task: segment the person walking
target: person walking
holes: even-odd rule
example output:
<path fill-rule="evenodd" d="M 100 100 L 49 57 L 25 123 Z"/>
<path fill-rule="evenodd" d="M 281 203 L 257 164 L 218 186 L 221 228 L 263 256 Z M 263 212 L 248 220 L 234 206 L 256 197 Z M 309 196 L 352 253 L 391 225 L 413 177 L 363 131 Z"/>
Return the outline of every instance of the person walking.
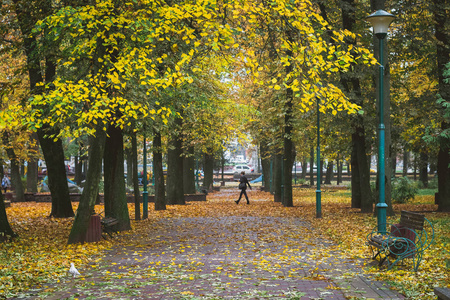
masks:
<path fill-rule="evenodd" d="M 4 188 L 4 192 L 6 195 L 7 189 L 10 185 L 11 184 L 9 179 L 7 175 L 5 174 L 2 180 L 2 184 L 1 185 L 3 190 Z"/>
<path fill-rule="evenodd" d="M 249 188 L 252 189 L 249 183 L 247 177 L 246 179 L 245 173 L 244 171 L 241 172 L 241 176 L 239 180 L 239 189 L 241 189 L 240 195 L 238 200 L 235 201 L 238 205 L 242 197 L 242 195 L 244 195 L 247 201 L 247 204 L 249 204 L 249 199 L 246 192 L 247 186 L 247 184 Z"/>

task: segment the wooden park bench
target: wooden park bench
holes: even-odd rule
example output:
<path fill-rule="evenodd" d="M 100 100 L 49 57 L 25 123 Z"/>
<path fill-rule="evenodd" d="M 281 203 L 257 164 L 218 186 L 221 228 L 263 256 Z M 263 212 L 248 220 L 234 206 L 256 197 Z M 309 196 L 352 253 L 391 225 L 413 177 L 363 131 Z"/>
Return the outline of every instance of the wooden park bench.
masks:
<path fill-rule="evenodd" d="M 114 218 L 110 217 L 104 217 L 106 218 L 101 218 L 102 233 L 103 232 L 107 233 L 110 237 L 113 237 L 113 234 L 117 232 L 114 227 L 114 226 L 118 224 L 118 220 Z M 104 235 L 102 235 L 104 239 L 105 238 L 106 239 Z"/>
<path fill-rule="evenodd" d="M 394 224 L 390 226 L 390 232 L 380 232 L 375 228 L 367 237 L 367 244 L 371 247 L 373 254 L 372 260 L 379 257 L 379 267 L 386 261 L 387 262 L 388 270 L 404 259 L 412 259 L 414 271 L 417 271 L 425 250 L 431 245 L 434 239 L 434 230 L 430 221 L 426 219 L 424 215 L 418 213 L 406 211 L 401 211 L 400 224 Z"/>

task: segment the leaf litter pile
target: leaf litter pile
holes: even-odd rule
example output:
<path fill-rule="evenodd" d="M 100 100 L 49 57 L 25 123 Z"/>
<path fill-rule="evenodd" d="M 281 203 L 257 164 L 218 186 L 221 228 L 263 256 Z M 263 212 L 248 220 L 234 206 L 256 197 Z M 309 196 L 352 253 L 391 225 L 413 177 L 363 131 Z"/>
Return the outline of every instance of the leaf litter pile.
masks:
<path fill-rule="evenodd" d="M 313 189 L 294 189 L 294 207 L 288 209 L 273 201 L 273 196 L 265 192 L 249 191 L 250 205 L 233 203 L 238 192 L 234 189 L 208 195 L 207 202 L 190 202 L 186 205 L 168 206 L 166 211 L 154 211 L 150 202 L 149 219 L 141 221 L 132 221 L 133 230 L 121 233 L 101 242 L 78 245 L 66 245 L 73 219 L 48 218 L 51 208 L 51 203 L 14 203 L 6 211 L 12 227 L 20 237 L 10 242 L 0 244 L 0 297 L 59 299 L 94 298 L 99 295 L 120 299 L 131 299 L 145 293 L 159 298 L 164 295 L 179 299 L 218 299 L 227 298 L 238 293 L 242 299 L 284 298 L 299 299 L 303 296 L 310 298 L 325 298 L 343 294 L 337 290 L 350 289 L 343 284 L 334 283 L 352 279 L 356 271 L 346 266 L 343 261 L 363 263 L 364 267 L 358 270 L 377 279 L 386 281 L 410 299 L 433 299 L 433 286 L 449 287 L 450 233 L 450 221 L 448 214 L 431 212 L 437 210 L 432 196 L 417 197 L 412 204 L 393 205 L 397 214 L 389 223 L 396 223 L 400 210 L 422 211 L 433 224 L 435 231 L 435 243 L 426 251 L 418 272 L 413 272 L 409 263 L 389 271 L 377 267 L 370 258 L 371 254 L 366 244 L 366 236 L 376 224 L 376 219 L 371 215 L 358 213 L 358 209 L 350 209 L 350 198 L 348 191 L 322 192 L 322 219 L 315 219 L 315 194 Z M 314 287 L 314 294 L 306 294 L 298 282 L 306 282 Z M 74 262 L 82 277 L 73 278 L 67 271 Z M 134 205 L 129 203 L 130 217 L 134 216 Z M 103 205 L 95 207 L 98 213 L 103 211 Z"/>

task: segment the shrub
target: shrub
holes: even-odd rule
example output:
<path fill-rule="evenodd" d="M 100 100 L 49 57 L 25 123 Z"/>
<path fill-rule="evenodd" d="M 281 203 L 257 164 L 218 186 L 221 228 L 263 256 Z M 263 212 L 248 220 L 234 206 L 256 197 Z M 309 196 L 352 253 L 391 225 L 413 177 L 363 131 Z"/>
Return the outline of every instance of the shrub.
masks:
<path fill-rule="evenodd" d="M 413 199 L 418 192 L 417 184 L 406 177 L 399 177 L 392 180 L 392 191 L 391 195 L 393 202 L 398 203 L 406 203 L 408 200 Z"/>

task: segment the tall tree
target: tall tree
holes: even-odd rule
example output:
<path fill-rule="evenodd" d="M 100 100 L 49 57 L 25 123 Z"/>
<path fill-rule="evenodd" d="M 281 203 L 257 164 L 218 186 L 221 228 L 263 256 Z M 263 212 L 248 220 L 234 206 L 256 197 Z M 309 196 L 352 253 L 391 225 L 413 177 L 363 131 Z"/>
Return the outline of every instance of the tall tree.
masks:
<path fill-rule="evenodd" d="M 163 169 L 162 152 L 161 133 L 158 129 L 154 128 L 153 131 L 153 165 L 155 181 L 155 210 L 166 210 L 166 198 L 164 178 Z"/>
<path fill-rule="evenodd" d="M 167 181 L 167 204 L 178 204 L 185 205 L 183 183 L 183 151 L 182 147 L 183 143 L 182 136 L 182 121 L 181 117 L 174 119 L 174 124 L 171 133 L 170 140 L 168 148 L 168 158 Z"/>
<path fill-rule="evenodd" d="M 441 1 L 433 0 L 433 13 L 435 21 L 435 35 L 437 43 L 437 63 L 438 79 L 439 101 L 445 109 L 450 101 L 450 85 L 448 81 L 445 77 L 445 74 L 449 74 L 448 70 L 450 67 L 450 21 L 448 17 L 450 13 L 450 1 L 446 0 Z M 438 178 L 439 205 L 438 211 L 450 211 L 450 140 L 447 135 L 450 129 L 450 122 L 446 111 L 443 109 L 445 115 L 441 123 L 442 134 L 439 140 L 438 169 L 437 168 Z"/>
<path fill-rule="evenodd" d="M 105 216 L 114 218 L 119 221 L 115 226 L 115 230 L 120 231 L 131 229 L 128 210 L 124 176 L 124 161 L 123 138 L 122 130 L 117 126 L 112 124 L 108 126 L 104 157 L 104 196 Z"/>
<path fill-rule="evenodd" d="M 23 38 L 23 48 L 27 58 L 27 68 L 29 77 L 30 89 L 32 94 L 39 94 L 40 90 L 36 85 L 45 83 L 43 75 L 45 74 L 45 82 L 48 83 L 54 79 L 56 67 L 53 56 L 49 55 L 45 57 L 44 68 L 41 70 L 41 63 L 37 50 L 37 43 L 36 38 L 32 36 L 32 30 L 36 22 L 52 13 L 52 6 L 51 1 L 41 2 L 39 6 L 41 8 L 37 14 L 34 9 L 35 5 L 33 1 L 17 0 L 13 0 L 14 8 L 18 22 Z M 55 217 L 71 217 L 74 215 L 70 201 L 69 192 L 65 171 L 64 154 L 61 140 L 49 136 L 59 133 L 57 129 L 46 126 L 39 126 L 37 130 L 40 143 L 47 165 L 47 170 L 49 186 L 52 196 L 52 208 L 51 215 Z M 50 44 L 46 47 L 56 47 L 56 44 Z"/>
<path fill-rule="evenodd" d="M 131 145 L 132 143 L 131 152 L 131 163 L 132 165 L 131 170 L 132 171 L 127 173 L 129 177 L 131 177 L 134 190 L 135 208 L 135 220 L 141 220 L 140 209 L 141 198 L 138 177 L 138 160 L 137 143 L 137 139 L 135 134 L 134 133 L 131 137 Z"/>
<path fill-rule="evenodd" d="M 102 161 L 104 153 L 106 134 L 101 126 L 97 126 L 95 133 L 95 136 L 90 136 L 90 142 L 89 144 L 90 148 L 88 158 L 89 162 L 89 166 L 86 179 L 85 187 L 83 190 L 73 225 L 68 240 L 68 244 L 81 243 L 85 242 L 90 218 L 94 210 L 95 204 L 98 194 L 100 180 L 102 172 Z"/>

